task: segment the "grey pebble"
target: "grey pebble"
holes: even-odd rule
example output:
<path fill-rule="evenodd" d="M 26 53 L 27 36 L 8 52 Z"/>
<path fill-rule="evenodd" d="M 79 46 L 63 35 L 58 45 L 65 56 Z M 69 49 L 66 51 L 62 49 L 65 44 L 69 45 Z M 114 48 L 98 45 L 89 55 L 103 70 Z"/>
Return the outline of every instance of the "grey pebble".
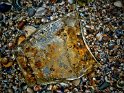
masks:
<path fill-rule="evenodd" d="M 30 17 L 34 16 L 36 11 L 33 7 L 29 7 L 27 11 L 28 13 L 29 18 Z"/>
<path fill-rule="evenodd" d="M 36 10 L 35 17 L 43 17 L 41 16 L 45 15 L 46 11 L 47 12 L 46 8 L 42 7 L 40 7 Z"/>
<path fill-rule="evenodd" d="M 8 93 L 14 93 L 14 90 L 11 88 L 7 89 L 8 91 Z"/>

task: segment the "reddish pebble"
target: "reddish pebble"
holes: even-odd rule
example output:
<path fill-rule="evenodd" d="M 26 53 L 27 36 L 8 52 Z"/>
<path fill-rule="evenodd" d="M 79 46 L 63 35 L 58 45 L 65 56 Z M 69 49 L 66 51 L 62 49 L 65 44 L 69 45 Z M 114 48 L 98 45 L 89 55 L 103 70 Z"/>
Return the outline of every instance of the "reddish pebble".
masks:
<path fill-rule="evenodd" d="M 18 28 L 21 29 L 23 28 L 26 22 L 27 21 L 22 21 L 18 24 Z"/>
<path fill-rule="evenodd" d="M 56 3 L 57 0 L 50 0 L 51 3 Z"/>
<path fill-rule="evenodd" d="M 40 91 L 42 89 L 40 85 L 35 85 L 34 87 L 34 91 Z"/>

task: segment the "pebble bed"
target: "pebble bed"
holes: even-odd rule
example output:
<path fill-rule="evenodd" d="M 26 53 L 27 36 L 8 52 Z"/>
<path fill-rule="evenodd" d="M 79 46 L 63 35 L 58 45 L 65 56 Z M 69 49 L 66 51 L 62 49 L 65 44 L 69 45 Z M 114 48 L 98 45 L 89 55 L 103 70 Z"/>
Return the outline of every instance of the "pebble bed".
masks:
<path fill-rule="evenodd" d="M 118 1 L 116 0 L 94 0 L 93 2 L 87 3 L 88 2 L 83 3 L 79 0 L 77 5 L 75 4 L 76 0 L 1 0 L 0 3 L 0 93 L 123 93 L 124 89 L 124 4 L 123 0 Z M 93 77 L 82 77 L 76 84 L 72 82 L 43 85 L 37 85 L 33 87 L 29 87 L 26 83 L 19 67 L 16 62 L 15 52 L 14 48 L 18 45 L 40 27 L 38 26 L 45 24 L 63 16 L 68 13 L 76 10 L 79 14 L 79 16 L 82 22 L 83 30 L 86 42 L 94 55 L 98 61 L 102 66 L 97 68 Z M 94 86 L 89 85 L 91 82 L 95 82 Z M 6 63 L 9 61 L 9 64 Z"/>

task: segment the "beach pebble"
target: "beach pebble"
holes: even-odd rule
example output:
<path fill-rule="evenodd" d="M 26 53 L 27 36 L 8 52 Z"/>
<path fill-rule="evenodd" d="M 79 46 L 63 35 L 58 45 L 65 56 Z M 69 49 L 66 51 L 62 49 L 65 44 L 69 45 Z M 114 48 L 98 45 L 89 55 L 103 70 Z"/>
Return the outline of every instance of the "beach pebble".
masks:
<path fill-rule="evenodd" d="M 123 76 L 123 72 L 124 68 L 123 59 L 124 53 L 123 55 L 124 42 L 123 38 L 124 32 L 124 26 L 123 0 L 112 0 L 109 2 L 106 0 L 96 0 L 93 2 L 91 2 L 95 0 L 77 0 L 77 4 L 75 6 L 76 0 L 0 0 L 0 62 L 3 64 L 0 64 L 0 80 L 1 78 L 0 91 L 2 93 L 58 93 L 82 93 L 86 92 L 90 93 L 99 92 L 111 93 L 106 91 L 110 89 L 112 93 L 116 92 L 117 93 L 122 93 L 120 92 L 124 86 Z M 36 42 L 39 37 L 34 33 L 40 29 L 38 28 L 43 26 L 47 23 L 58 19 L 61 17 L 68 15 L 66 22 L 69 26 L 74 26 L 75 22 L 69 18 L 73 14 L 69 12 L 75 12 L 75 8 L 78 16 L 79 20 L 83 20 L 81 25 L 83 28 L 82 35 L 86 36 L 86 42 L 89 48 L 98 61 L 102 65 L 96 69 L 96 62 L 93 67 L 94 75 L 91 73 L 82 76 L 82 80 L 68 80 L 61 82 L 57 82 L 57 84 L 39 85 L 31 85 L 26 84 L 25 78 L 23 76 L 22 71 L 16 61 L 17 55 L 16 57 L 17 51 L 22 51 L 20 44 L 24 45 L 23 44 L 26 39 L 30 38 L 30 42 L 35 38 Z M 49 69 L 44 69 L 45 72 L 49 74 Z M 24 65 L 29 66 L 31 65 L 25 62 Z M 35 73 L 33 71 L 31 75 L 32 77 Z M 26 54 L 27 58 L 30 62 L 30 59 Z M 96 91 L 93 91 L 90 89 L 91 87 Z M 79 46 L 80 46 L 80 43 L 75 43 Z M 31 70 L 29 67 L 25 70 Z M 30 44 L 26 40 L 26 44 Z M 28 74 L 24 70 L 24 74 Z M 53 25 L 53 30 L 56 27 Z M 34 37 L 31 37 L 32 33 Z M 103 78 L 107 76 L 107 79 Z M 116 80 L 117 84 L 114 81 Z M 113 89 L 109 88 L 113 87 Z M 77 17 L 74 18 L 77 19 Z M 80 35 L 80 33 L 77 34 Z"/>
<path fill-rule="evenodd" d="M 7 91 L 9 92 L 6 93 L 14 93 L 14 90 L 11 88 L 10 87 Z"/>
<path fill-rule="evenodd" d="M 29 7 L 27 11 L 28 13 L 29 18 L 30 17 L 34 16 L 36 11 L 33 7 Z"/>
<path fill-rule="evenodd" d="M 29 86 L 27 89 L 27 93 L 34 93 L 33 88 L 32 90 Z"/>
<path fill-rule="evenodd" d="M 11 4 L 7 3 L 2 3 L 4 2 L 0 3 L 0 12 L 4 13 L 9 11 L 10 9 L 11 11 Z"/>
<path fill-rule="evenodd" d="M 39 7 L 36 11 L 35 16 L 38 17 L 42 17 L 44 15 L 46 15 L 44 14 L 48 11 L 43 7 Z"/>
<path fill-rule="evenodd" d="M 122 2 L 121 1 L 117 1 L 113 3 L 115 4 L 114 5 L 118 7 L 123 7 Z"/>
<path fill-rule="evenodd" d="M 35 85 L 33 89 L 35 90 L 33 91 L 39 91 L 43 88 L 39 85 Z"/>
<path fill-rule="evenodd" d="M 25 27 L 26 21 L 24 19 L 22 22 L 21 20 L 18 24 L 18 29 L 23 29 L 24 25 Z"/>
<path fill-rule="evenodd" d="M 0 14 L 0 21 L 4 20 L 3 19 L 3 16 L 1 12 Z"/>
<path fill-rule="evenodd" d="M 103 36 L 102 37 L 102 33 L 98 33 L 96 36 L 97 40 L 101 41 Z"/>

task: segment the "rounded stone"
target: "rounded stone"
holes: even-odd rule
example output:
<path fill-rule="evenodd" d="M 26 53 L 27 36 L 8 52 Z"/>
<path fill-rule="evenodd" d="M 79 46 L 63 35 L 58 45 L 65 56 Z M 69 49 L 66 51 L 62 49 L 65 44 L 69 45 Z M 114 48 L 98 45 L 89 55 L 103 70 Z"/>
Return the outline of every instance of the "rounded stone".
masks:
<path fill-rule="evenodd" d="M 36 17 L 40 17 L 44 15 L 46 15 L 44 14 L 48 11 L 43 7 L 39 7 L 36 12 L 35 15 Z"/>
<path fill-rule="evenodd" d="M 28 87 L 27 89 L 27 93 L 34 93 L 33 89 L 32 89 Z"/>
<path fill-rule="evenodd" d="M 123 30 L 115 30 L 115 35 L 119 38 L 124 35 L 124 34 Z"/>
<path fill-rule="evenodd" d="M 36 10 L 34 8 L 30 7 L 29 9 L 28 7 L 27 13 L 28 11 L 28 16 L 31 17 L 35 15 Z"/>
<path fill-rule="evenodd" d="M 34 91 L 39 91 L 43 88 L 39 85 L 35 85 L 34 87 Z"/>
<path fill-rule="evenodd" d="M 114 5 L 118 7 L 123 7 L 122 2 L 121 1 L 117 1 L 113 3 L 115 4 Z"/>
<path fill-rule="evenodd" d="M 7 91 L 9 92 L 7 93 L 14 93 L 13 89 L 11 88 L 10 87 Z"/>

